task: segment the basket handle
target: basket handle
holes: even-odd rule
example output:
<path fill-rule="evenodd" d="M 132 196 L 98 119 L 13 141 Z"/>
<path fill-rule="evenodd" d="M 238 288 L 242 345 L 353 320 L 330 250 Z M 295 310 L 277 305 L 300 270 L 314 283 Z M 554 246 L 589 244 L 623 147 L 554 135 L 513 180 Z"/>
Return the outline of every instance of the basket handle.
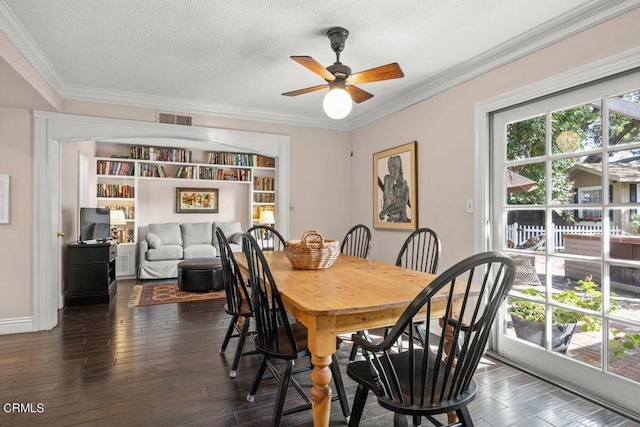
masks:
<path fill-rule="evenodd" d="M 301 242 L 305 244 L 307 247 L 311 248 L 311 247 L 310 243 L 314 244 L 320 243 L 321 247 L 325 248 L 326 244 L 324 239 L 320 232 L 316 230 L 308 230 L 303 233 L 303 234 L 301 238 Z M 318 241 L 318 239 L 315 239 L 310 242 L 309 237 L 315 237 L 319 238 L 319 242 Z"/>

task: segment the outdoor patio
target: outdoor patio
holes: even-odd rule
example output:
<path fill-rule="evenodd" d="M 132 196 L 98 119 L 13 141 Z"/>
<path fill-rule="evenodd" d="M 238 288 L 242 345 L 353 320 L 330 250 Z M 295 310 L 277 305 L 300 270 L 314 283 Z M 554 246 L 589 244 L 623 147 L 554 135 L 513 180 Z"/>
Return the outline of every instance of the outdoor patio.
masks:
<path fill-rule="evenodd" d="M 566 353 L 566 357 L 581 361 L 595 367 L 600 368 L 602 364 L 602 331 L 583 332 L 578 324 Z M 612 293 L 611 298 L 617 302 L 617 309 L 614 315 L 622 320 L 631 320 L 640 321 L 640 293 L 630 291 L 628 286 L 621 288 L 612 283 Z M 608 356 L 609 362 L 608 370 L 623 377 L 640 382 L 640 349 L 626 351 L 623 357 L 616 357 L 611 350 Z M 569 278 L 565 277 L 564 259 L 555 259 L 550 270 L 553 291 L 560 291 L 571 289 L 576 286 L 577 278 Z M 541 290 L 546 280 L 546 274 L 536 274 L 536 279 L 529 278 L 527 283 L 514 284 L 514 289 L 517 290 L 536 285 L 533 281 L 537 279 Z M 534 264 L 536 273 L 545 271 L 544 257 L 536 255 Z M 640 332 L 640 328 L 635 328 L 617 323 L 612 326 L 623 332 Z M 507 335 L 515 338 L 515 333 L 508 321 Z"/>

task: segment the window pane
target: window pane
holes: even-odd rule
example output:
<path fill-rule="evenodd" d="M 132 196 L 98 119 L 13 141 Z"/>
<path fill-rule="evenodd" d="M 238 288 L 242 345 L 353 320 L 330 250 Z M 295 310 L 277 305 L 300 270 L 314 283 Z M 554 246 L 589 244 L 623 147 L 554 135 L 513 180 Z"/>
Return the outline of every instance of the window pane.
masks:
<path fill-rule="evenodd" d="M 609 145 L 612 146 L 634 142 L 640 142 L 640 91 L 635 91 L 614 97 L 608 98 L 610 137 Z"/>
<path fill-rule="evenodd" d="M 640 339 L 640 328 L 627 324 L 616 322 L 611 322 L 609 333 L 610 340 L 609 363 L 608 370 L 622 376 L 636 381 L 640 381 L 640 352 L 638 348 L 638 343 Z"/>
<path fill-rule="evenodd" d="M 629 203 L 638 204 L 638 184 L 640 184 L 640 150 L 619 150 L 610 152 L 608 159 L 608 168 L 607 168 L 612 195 L 610 200 L 614 203 Z"/>
<path fill-rule="evenodd" d="M 539 210 L 532 209 L 530 210 L 511 210 L 507 212 L 507 223 L 505 231 L 506 239 L 511 240 L 515 249 L 519 249 L 533 251 L 542 251 L 545 247 L 545 211 L 541 209 Z"/>
<path fill-rule="evenodd" d="M 545 196 L 545 163 L 531 163 L 509 167 L 506 173 L 505 181 L 507 197 L 507 204 L 511 205 L 544 204 Z"/>
<path fill-rule="evenodd" d="M 601 186 L 601 178 L 593 174 L 589 168 L 585 169 L 583 162 L 587 159 L 585 156 L 553 160 L 551 163 L 552 175 L 551 187 L 552 185 L 552 204 L 569 204 L 578 203 L 576 192 L 578 187 L 592 186 Z"/>
<path fill-rule="evenodd" d="M 507 301 L 507 311 L 508 315 L 505 318 L 507 322 L 505 330 L 508 336 L 515 337 L 529 343 L 543 348 L 545 344 L 545 325 L 546 313 L 544 304 L 539 303 L 515 297 L 509 297 Z"/>
<path fill-rule="evenodd" d="M 577 323 L 558 323 L 568 329 L 574 324 L 575 328 L 572 333 L 568 338 L 568 344 L 565 354 L 569 357 L 583 362 L 596 367 L 601 367 L 602 332 L 600 330 L 601 324 L 598 318 L 591 316 L 584 316 L 577 312 L 569 310 L 554 308 L 554 316 L 561 313 L 564 318 L 581 318 Z M 562 343 L 558 341 L 558 352 L 562 352 Z M 564 339 L 572 331 L 566 330 Z M 563 329 L 559 328 L 559 331 Z"/>
<path fill-rule="evenodd" d="M 552 113 L 552 137 L 554 142 L 552 149 L 552 154 L 573 152 L 594 149 L 598 148 L 602 146 L 602 126 L 601 101 L 598 100 L 591 103 L 570 109 L 558 111 Z"/>
<path fill-rule="evenodd" d="M 523 159 L 545 155 L 545 118 L 542 114 L 541 116 L 536 117 L 507 125 L 507 160 L 516 160 Z"/>

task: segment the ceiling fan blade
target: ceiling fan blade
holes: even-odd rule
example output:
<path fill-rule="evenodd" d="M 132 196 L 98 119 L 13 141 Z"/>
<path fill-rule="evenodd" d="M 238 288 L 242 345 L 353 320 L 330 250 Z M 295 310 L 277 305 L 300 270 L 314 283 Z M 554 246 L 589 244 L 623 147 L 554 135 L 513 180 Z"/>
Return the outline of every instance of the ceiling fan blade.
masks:
<path fill-rule="evenodd" d="M 346 85 L 346 89 L 350 95 L 353 101 L 358 104 L 367 100 L 375 96 L 355 86 L 351 85 Z"/>
<path fill-rule="evenodd" d="M 302 89 L 297 90 L 284 93 L 281 95 L 288 96 L 295 96 L 311 92 L 328 88 L 328 84 L 322 84 L 324 85 L 319 85 Z"/>
<path fill-rule="evenodd" d="M 323 66 L 310 56 L 291 56 L 291 60 L 292 59 L 329 82 L 335 80 L 335 76 L 331 73 Z"/>
<path fill-rule="evenodd" d="M 400 67 L 397 63 L 392 63 L 350 75 L 346 80 L 347 83 L 354 84 L 359 84 L 384 80 L 394 79 L 403 77 L 404 75 Z"/>

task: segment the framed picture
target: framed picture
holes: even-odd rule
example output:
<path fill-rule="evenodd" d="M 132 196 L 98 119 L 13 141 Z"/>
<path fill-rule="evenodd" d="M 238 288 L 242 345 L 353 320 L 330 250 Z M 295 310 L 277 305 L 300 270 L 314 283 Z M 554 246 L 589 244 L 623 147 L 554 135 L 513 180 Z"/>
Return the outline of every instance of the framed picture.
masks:
<path fill-rule="evenodd" d="M 219 190 L 216 188 L 176 188 L 176 213 L 218 213 L 219 201 Z"/>
<path fill-rule="evenodd" d="M 373 203 L 374 219 L 373 224 L 375 228 L 407 230 L 415 230 L 417 226 L 417 172 L 416 141 L 373 154 Z"/>
<path fill-rule="evenodd" d="M 0 174 L 0 224 L 9 224 L 9 218 L 10 188 L 10 175 L 6 174 Z"/>

